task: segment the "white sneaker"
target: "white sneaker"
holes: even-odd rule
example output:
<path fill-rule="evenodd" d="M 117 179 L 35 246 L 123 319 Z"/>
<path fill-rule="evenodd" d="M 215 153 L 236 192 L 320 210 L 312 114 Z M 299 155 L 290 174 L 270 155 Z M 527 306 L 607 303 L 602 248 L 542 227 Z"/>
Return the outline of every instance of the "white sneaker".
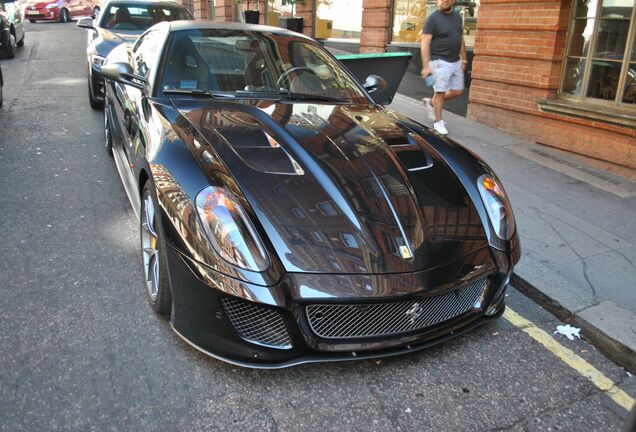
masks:
<path fill-rule="evenodd" d="M 423 98 L 422 101 L 424 104 L 426 111 L 426 113 L 429 119 L 434 121 L 435 119 L 435 114 L 434 107 L 432 104 L 432 99 L 430 98 Z"/>
<path fill-rule="evenodd" d="M 439 121 L 435 122 L 433 125 L 434 130 L 439 133 L 443 135 L 448 135 L 448 131 L 446 128 L 444 119 Z"/>

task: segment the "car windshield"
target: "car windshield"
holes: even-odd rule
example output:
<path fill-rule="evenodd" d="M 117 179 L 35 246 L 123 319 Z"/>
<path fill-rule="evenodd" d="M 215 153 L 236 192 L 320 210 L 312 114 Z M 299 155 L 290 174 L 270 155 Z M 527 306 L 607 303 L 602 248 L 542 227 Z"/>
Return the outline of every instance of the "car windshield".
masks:
<path fill-rule="evenodd" d="M 198 29 L 173 32 L 165 63 L 161 87 L 165 94 L 190 91 L 195 92 L 206 91 L 238 97 L 273 97 L 324 100 L 347 103 L 368 103 L 369 101 L 363 92 L 342 69 L 340 65 L 318 44 L 305 38 L 281 33 L 229 29 Z"/>
<path fill-rule="evenodd" d="M 109 7 L 103 12 L 100 27 L 113 30 L 132 30 L 136 31 L 145 30 L 157 23 L 163 21 L 188 20 L 190 17 L 184 8 L 160 5 L 128 4 L 117 4 Z"/>

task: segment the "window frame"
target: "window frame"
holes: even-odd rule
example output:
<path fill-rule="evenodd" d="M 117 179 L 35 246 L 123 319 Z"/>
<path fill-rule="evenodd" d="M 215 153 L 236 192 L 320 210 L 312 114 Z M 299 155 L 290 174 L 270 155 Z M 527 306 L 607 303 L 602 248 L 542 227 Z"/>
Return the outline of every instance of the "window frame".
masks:
<path fill-rule="evenodd" d="M 573 0 L 568 23 L 567 36 L 559 83 L 558 94 L 560 98 L 580 103 L 599 105 L 603 107 L 636 112 L 636 104 L 622 103 L 630 63 L 632 63 L 631 55 L 636 43 L 636 0 L 632 8 L 625 49 L 621 63 L 619 79 L 617 85 L 617 92 L 614 100 L 606 100 L 587 96 L 591 72 L 594 61 L 599 61 L 594 58 L 600 23 L 603 19 L 607 20 L 612 18 L 601 18 L 601 12 L 603 5 L 603 0 L 598 1 L 593 17 L 587 16 L 585 20 L 594 19 L 594 26 L 586 55 L 579 57 L 585 60 L 585 68 L 583 72 L 582 83 L 579 96 L 563 92 L 570 55 L 571 45 L 574 33 L 576 19 L 577 1 Z"/>

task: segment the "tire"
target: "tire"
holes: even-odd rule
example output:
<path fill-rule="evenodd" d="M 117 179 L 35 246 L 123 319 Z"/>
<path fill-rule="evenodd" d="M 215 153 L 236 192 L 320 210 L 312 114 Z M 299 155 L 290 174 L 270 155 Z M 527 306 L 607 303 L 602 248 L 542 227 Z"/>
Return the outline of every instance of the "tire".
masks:
<path fill-rule="evenodd" d="M 104 123 L 105 143 L 105 147 L 108 154 L 112 157 L 113 155 L 113 149 L 112 130 L 110 122 L 110 105 L 105 101 L 104 108 Z"/>
<path fill-rule="evenodd" d="M 4 54 L 6 58 L 11 59 L 15 57 L 14 46 L 14 40 L 13 36 L 9 33 L 5 33 L 5 38 L 3 41 L 3 46 Z"/>
<path fill-rule="evenodd" d="M 95 98 L 94 93 L 94 85 L 92 76 L 89 72 L 88 81 L 88 89 L 89 103 L 92 109 L 98 110 L 102 109 L 104 105 L 103 102 Z"/>
<path fill-rule="evenodd" d="M 67 9 L 63 8 L 60 12 L 59 18 L 59 22 L 61 23 L 65 23 L 70 21 L 70 18 L 69 13 Z"/>
<path fill-rule="evenodd" d="M 36 23 L 36 20 L 32 19 L 29 19 L 29 22 L 32 23 Z"/>
<path fill-rule="evenodd" d="M 169 316 L 172 308 L 172 300 L 168 277 L 166 246 L 161 225 L 160 207 L 158 206 L 152 181 L 148 180 L 144 185 L 141 198 L 140 241 L 144 280 L 146 287 L 146 295 L 153 310 L 158 314 L 164 316 Z M 151 247 L 153 237 L 155 246 Z"/>

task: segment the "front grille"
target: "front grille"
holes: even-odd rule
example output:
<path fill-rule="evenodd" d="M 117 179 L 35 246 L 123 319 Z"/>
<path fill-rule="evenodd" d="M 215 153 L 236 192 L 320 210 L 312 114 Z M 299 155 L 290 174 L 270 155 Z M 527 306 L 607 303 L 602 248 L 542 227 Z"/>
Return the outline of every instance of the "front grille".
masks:
<path fill-rule="evenodd" d="M 306 315 L 312 331 L 319 337 L 333 339 L 345 339 L 365 337 L 380 337 L 415 331 L 447 321 L 469 311 L 479 302 L 487 283 L 487 277 L 483 277 L 468 284 L 459 289 L 433 297 L 422 298 L 399 302 L 363 304 L 319 304 L 306 306 Z"/>
<path fill-rule="evenodd" d="M 274 310 L 251 303 L 227 297 L 222 297 L 222 303 L 225 311 L 230 321 L 240 336 L 247 341 L 274 348 L 285 349 L 291 348 L 292 344 L 291 339 L 282 318 L 279 313 Z"/>

